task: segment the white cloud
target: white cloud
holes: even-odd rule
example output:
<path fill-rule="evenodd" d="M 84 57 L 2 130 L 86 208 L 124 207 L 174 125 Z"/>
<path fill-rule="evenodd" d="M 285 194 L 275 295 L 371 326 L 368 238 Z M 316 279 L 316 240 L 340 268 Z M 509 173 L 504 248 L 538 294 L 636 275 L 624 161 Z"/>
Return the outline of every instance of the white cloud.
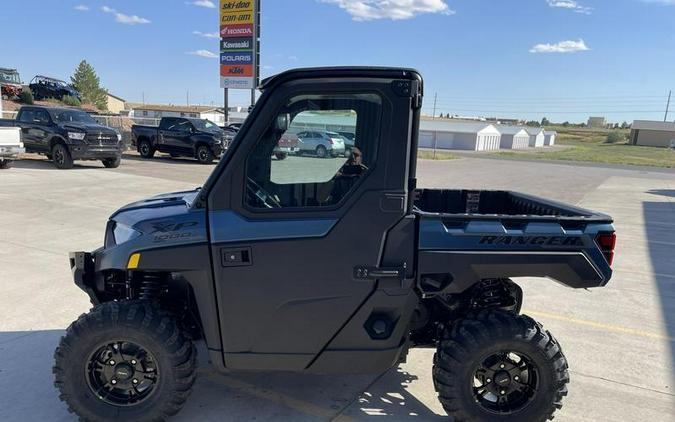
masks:
<path fill-rule="evenodd" d="M 111 8 L 107 6 L 102 6 L 100 10 L 106 13 L 115 14 L 115 21 L 119 23 L 131 25 L 144 24 L 148 24 L 152 22 L 145 18 L 140 17 L 136 15 L 127 15 L 119 12 L 115 9 Z"/>
<path fill-rule="evenodd" d="M 193 34 L 196 35 L 206 38 L 216 38 L 214 39 L 220 38 L 220 33 L 218 32 L 212 32 L 206 33 L 199 31 L 193 31 Z"/>
<path fill-rule="evenodd" d="M 218 55 L 210 51 L 202 49 L 199 50 L 191 51 L 186 54 L 188 54 L 210 59 L 217 58 L 218 58 Z"/>
<path fill-rule="evenodd" d="M 379 19 L 387 19 L 398 20 L 409 19 L 419 14 L 426 13 L 436 13 L 448 15 L 456 13 L 450 9 L 444 0 L 318 0 L 324 3 L 336 5 L 350 14 L 355 21 L 367 21 Z"/>
<path fill-rule="evenodd" d="M 197 1 L 187 2 L 187 4 L 207 8 L 216 8 L 216 4 L 213 1 L 209 0 L 195 0 Z"/>
<path fill-rule="evenodd" d="M 74 7 L 75 10 L 80 11 L 88 11 L 90 10 L 89 6 L 83 5 L 78 5 Z"/>
<path fill-rule="evenodd" d="M 591 15 L 593 8 L 585 6 L 581 4 L 574 0 L 547 0 L 548 5 L 553 8 L 561 8 L 571 10 L 577 13 Z"/>
<path fill-rule="evenodd" d="M 553 44 L 538 44 L 531 48 L 529 53 L 571 53 L 590 50 L 582 39 L 577 40 L 579 41 L 568 40 Z"/>

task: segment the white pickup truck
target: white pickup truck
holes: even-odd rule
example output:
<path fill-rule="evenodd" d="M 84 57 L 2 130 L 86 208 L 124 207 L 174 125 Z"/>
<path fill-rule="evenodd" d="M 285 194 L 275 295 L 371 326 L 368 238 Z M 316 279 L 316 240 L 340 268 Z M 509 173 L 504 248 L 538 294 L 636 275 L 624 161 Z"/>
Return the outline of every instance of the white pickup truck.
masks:
<path fill-rule="evenodd" d="M 18 159 L 18 154 L 25 152 L 23 144 L 21 140 L 21 129 L 17 127 L 0 127 L 0 169 L 8 168 L 13 160 Z"/>

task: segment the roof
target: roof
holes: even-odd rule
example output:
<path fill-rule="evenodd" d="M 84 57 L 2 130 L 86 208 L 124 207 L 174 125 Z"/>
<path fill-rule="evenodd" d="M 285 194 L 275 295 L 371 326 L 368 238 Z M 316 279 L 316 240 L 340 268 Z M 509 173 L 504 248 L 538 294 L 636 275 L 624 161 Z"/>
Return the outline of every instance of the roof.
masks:
<path fill-rule="evenodd" d="M 543 133 L 544 131 L 544 129 L 540 127 L 529 127 L 525 129 L 527 131 L 529 135 L 533 136 L 537 136 Z"/>
<path fill-rule="evenodd" d="M 292 69 L 264 79 L 260 84 L 259 89 L 265 90 L 273 86 L 288 80 L 303 78 L 321 78 L 344 77 L 386 77 L 400 79 L 422 80 L 419 72 L 414 69 L 408 68 L 386 67 L 352 66 L 343 66 L 341 67 L 326 67 L 306 68 Z"/>
<path fill-rule="evenodd" d="M 119 97 L 108 92 L 107 91 L 107 96 L 108 96 L 123 102 L 125 102 L 127 101 L 120 97 Z"/>
<path fill-rule="evenodd" d="M 635 120 L 630 128 L 634 129 L 647 130 L 675 132 L 675 122 L 648 121 L 646 120 Z"/>
<path fill-rule="evenodd" d="M 175 105 L 155 104 L 149 104 L 129 103 L 129 109 L 136 110 L 159 111 L 175 112 L 190 113 L 200 113 L 210 111 L 216 109 L 215 107 L 211 106 L 179 106 Z"/>
<path fill-rule="evenodd" d="M 462 133 L 478 133 L 490 129 L 495 132 L 498 132 L 497 128 L 492 124 L 484 122 L 454 122 L 450 120 L 435 120 L 431 121 L 427 120 L 420 121 L 420 130 L 427 131 L 449 132 Z"/>
<path fill-rule="evenodd" d="M 507 135 L 515 135 L 520 134 L 522 131 L 526 137 L 529 135 L 525 128 L 523 127 L 517 126 L 513 126 L 497 125 L 496 127 L 499 131 L 501 133 Z"/>
<path fill-rule="evenodd" d="M 17 69 L 10 68 L 6 68 L 0 67 L 0 71 L 12 72 L 16 72 L 18 73 Z"/>

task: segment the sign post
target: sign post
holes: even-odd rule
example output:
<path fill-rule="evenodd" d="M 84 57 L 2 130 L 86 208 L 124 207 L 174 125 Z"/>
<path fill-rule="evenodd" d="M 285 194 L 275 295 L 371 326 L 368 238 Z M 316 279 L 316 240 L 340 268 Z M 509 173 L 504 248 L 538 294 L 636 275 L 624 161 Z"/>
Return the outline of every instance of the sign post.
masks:
<path fill-rule="evenodd" d="M 255 90 L 258 84 L 259 74 L 258 46 L 259 42 L 259 10 L 260 0 L 220 0 L 220 74 L 221 86 L 225 91 L 225 115 L 226 121 L 228 116 L 227 99 L 229 89 L 246 89 L 251 90 L 252 103 L 255 99 Z"/>

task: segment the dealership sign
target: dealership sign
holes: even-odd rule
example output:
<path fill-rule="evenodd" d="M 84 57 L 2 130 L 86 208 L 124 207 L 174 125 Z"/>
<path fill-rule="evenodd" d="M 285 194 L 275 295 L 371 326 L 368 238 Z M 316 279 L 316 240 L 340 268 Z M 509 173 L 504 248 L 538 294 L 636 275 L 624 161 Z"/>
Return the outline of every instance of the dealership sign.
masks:
<path fill-rule="evenodd" d="M 257 54 L 258 36 L 258 18 L 259 0 L 220 0 L 220 33 L 221 37 L 220 48 L 220 65 L 221 87 L 235 89 L 252 89 L 257 86 L 258 72 Z"/>

